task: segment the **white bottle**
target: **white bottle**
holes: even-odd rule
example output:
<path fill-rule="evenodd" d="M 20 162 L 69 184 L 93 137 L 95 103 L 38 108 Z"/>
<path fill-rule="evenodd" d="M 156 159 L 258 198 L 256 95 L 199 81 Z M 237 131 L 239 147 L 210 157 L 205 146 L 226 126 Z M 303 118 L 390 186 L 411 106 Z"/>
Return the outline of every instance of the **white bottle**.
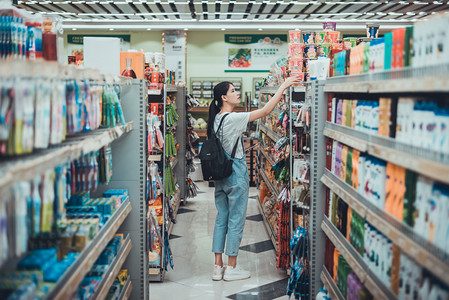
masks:
<path fill-rule="evenodd" d="M 328 296 L 328 294 L 327 290 L 323 287 L 324 288 L 320 288 L 319 292 L 316 297 L 315 299 L 317 300 L 321 300 L 330 299 Z"/>

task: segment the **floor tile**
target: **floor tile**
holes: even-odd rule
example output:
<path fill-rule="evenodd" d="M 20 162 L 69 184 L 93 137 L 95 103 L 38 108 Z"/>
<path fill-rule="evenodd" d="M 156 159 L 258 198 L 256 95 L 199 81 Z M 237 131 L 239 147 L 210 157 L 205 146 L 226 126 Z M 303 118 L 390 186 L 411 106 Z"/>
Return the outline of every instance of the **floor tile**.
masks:
<path fill-rule="evenodd" d="M 194 212 L 194 210 L 189 209 L 181 207 L 178 209 L 178 214 L 181 214 L 190 212 Z"/>
<path fill-rule="evenodd" d="M 255 253 L 259 253 L 274 249 L 274 247 L 271 240 L 268 240 L 264 241 L 248 245 L 240 247 L 240 251 L 241 250 L 247 251 Z"/>
<path fill-rule="evenodd" d="M 169 239 L 172 240 L 179 238 L 180 238 L 182 237 L 174 234 L 170 234 L 170 235 Z"/>
<path fill-rule="evenodd" d="M 233 299 L 237 300 L 241 299 L 248 300 L 254 299 L 255 300 L 270 300 L 286 295 L 286 290 L 288 279 L 282 279 L 282 280 L 274 282 L 255 288 L 244 291 L 228 296 L 229 299 Z"/>
<path fill-rule="evenodd" d="M 261 214 L 257 214 L 257 215 L 250 216 L 245 219 L 253 221 L 259 221 L 257 222 L 263 221 L 263 218 Z"/>

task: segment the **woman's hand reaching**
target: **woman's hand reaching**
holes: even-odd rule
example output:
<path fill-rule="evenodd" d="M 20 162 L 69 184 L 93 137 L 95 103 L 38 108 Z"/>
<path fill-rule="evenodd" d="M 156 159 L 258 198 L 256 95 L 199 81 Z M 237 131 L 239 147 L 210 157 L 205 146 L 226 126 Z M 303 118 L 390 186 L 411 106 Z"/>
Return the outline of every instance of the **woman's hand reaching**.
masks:
<path fill-rule="evenodd" d="M 288 78 L 284 81 L 284 82 L 280 87 L 283 91 L 288 88 L 294 84 L 299 83 L 300 81 L 300 77 L 296 76 L 292 76 Z"/>

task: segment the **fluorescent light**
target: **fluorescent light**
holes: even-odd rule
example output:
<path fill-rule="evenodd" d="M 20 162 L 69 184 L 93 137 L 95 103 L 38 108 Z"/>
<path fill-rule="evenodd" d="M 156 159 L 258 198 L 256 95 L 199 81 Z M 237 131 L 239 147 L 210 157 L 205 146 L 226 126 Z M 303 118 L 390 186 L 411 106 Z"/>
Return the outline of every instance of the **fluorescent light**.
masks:
<path fill-rule="evenodd" d="M 221 28 L 222 32 L 223 31 L 227 30 L 225 28 Z"/>
<path fill-rule="evenodd" d="M 263 31 L 263 29 L 261 28 L 257 29 L 260 31 Z"/>
<path fill-rule="evenodd" d="M 78 29 L 76 28 L 72 28 L 73 31 L 76 31 Z"/>
<path fill-rule="evenodd" d="M 184 31 L 188 31 L 189 29 L 188 28 L 184 28 Z"/>
<path fill-rule="evenodd" d="M 150 28 L 145 29 L 148 31 L 149 31 L 153 30 Z"/>
<path fill-rule="evenodd" d="M 111 31 L 112 31 L 115 29 L 113 28 L 108 29 Z"/>

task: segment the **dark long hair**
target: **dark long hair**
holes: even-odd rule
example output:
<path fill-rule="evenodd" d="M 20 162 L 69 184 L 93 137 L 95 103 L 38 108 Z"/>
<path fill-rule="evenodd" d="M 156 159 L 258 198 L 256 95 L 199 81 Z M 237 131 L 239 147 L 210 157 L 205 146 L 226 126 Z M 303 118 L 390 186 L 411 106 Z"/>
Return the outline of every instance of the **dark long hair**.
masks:
<path fill-rule="evenodd" d="M 214 124 L 216 116 L 220 111 L 223 105 L 223 103 L 222 96 L 226 95 L 229 89 L 232 84 L 231 82 L 223 81 L 225 82 L 221 82 L 214 87 L 214 98 L 209 108 L 209 115 L 207 127 L 207 134 L 208 138 L 210 138 L 212 133 L 214 130 Z"/>

